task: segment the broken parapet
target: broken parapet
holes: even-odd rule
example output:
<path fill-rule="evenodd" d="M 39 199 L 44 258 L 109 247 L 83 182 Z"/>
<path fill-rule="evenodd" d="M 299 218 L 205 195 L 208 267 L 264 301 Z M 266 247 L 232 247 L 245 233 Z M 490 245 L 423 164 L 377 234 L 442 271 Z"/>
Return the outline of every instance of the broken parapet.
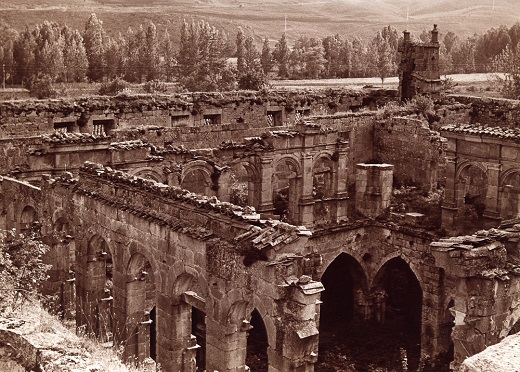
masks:
<path fill-rule="evenodd" d="M 520 269 L 519 260 L 511 253 L 518 250 L 517 245 L 520 238 L 520 224 L 502 229 L 493 229 L 479 232 L 473 235 L 448 238 L 431 243 L 431 252 L 435 259 L 436 266 L 444 270 L 447 296 L 455 304 L 449 310 L 454 318 L 454 326 L 451 336 L 454 347 L 454 358 L 451 367 L 457 369 L 466 358 L 482 351 L 488 346 L 495 344 L 506 337 L 520 317 Z"/>
<path fill-rule="evenodd" d="M 388 208 L 390 204 L 392 192 L 393 174 L 393 170 L 394 166 L 389 164 L 368 164 L 362 163 L 356 165 L 357 170 L 356 175 L 356 210 L 366 217 L 373 219 L 383 214 Z"/>

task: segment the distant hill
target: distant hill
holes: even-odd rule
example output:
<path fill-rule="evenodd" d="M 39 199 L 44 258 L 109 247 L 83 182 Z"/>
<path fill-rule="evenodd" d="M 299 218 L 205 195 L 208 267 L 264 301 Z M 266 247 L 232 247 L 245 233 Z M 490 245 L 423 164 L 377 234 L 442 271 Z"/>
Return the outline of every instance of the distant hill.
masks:
<path fill-rule="evenodd" d="M 104 23 L 104 27 L 112 33 L 123 32 L 130 26 L 134 27 L 151 19 L 160 31 L 168 28 L 176 33 L 183 18 L 190 19 L 205 19 L 234 36 L 238 27 L 255 36 L 258 43 L 267 35 L 273 41 L 279 39 L 287 23 L 287 36 L 290 42 L 302 35 L 322 37 L 338 33 L 352 38 L 357 36 L 368 39 L 384 26 L 391 25 L 400 31 L 407 29 L 417 34 L 425 29 L 429 31 L 436 22 L 441 32 L 453 31 L 464 37 L 503 25 L 510 26 L 520 20 L 520 0 L 333 0 L 324 1 L 314 0 L 190 0 L 0 0 L 0 19 L 21 30 L 27 24 L 41 23 L 46 20 L 64 23 L 82 30 L 90 13 L 95 12 Z"/>

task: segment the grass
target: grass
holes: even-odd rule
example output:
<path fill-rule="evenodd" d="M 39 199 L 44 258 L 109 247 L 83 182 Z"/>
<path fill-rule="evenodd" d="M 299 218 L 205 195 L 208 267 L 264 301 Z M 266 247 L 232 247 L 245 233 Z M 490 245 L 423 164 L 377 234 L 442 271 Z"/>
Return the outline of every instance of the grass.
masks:
<path fill-rule="evenodd" d="M 81 370 L 92 370 L 118 372 L 136 372 L 155 371 L 155 366 L 148 364 L 138 368 L 124 365 L 119 358 L 119 352 L 112 347 L 111 343 L 102 343 L 94 339 L 74 334 L 74 323 L 65 324 L 42 308 L 39 302 L 25 302 L 20 308 L 8 310 L 0 314 L 0 328 L 8 328 L 22 335 L 34 345 L 38 345 L 42 351 L 42 364 L 45 372 Z"/>

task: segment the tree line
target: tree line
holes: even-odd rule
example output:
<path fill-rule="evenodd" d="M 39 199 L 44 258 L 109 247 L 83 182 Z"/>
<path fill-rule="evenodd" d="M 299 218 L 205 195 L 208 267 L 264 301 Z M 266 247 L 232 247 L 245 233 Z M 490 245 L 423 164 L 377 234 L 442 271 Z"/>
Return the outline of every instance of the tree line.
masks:
<path fill-rule="evenodd" d="M 93 12 L 88 19 L 82 32 L 67 26 L 47 21 L 19 32 L 5 24 L 0 25 L 0 56 L 4 77 L 8 84 L 29 84 L 42 76 L 52 82 L 106 82 L 117 78 L 132 83 L 151 81 L 177 82 L 188 91 L 201 91 L 238 89 L 258 89 L 265 85 L 268 79 L 300 79 L 372 77 L 384 78 L 397 75 L 399 43 L 402 39 L 399 32 L 391 26 L 385 27 L 367 42 L 359 38 L 349 39 L 340 35 L 317 38 L 300 36 L 291 47 L 284 32 L 272 48 L 269 38 L 264 39 L 262 47 L 258 50 L 253 38 L 238 30 L 234 40 L 205 21 L 193 22 L 184 21 L 180 28 L 180 43 L 175 45 L 168 30 L 159 35 L 155 24 L 151 22 L 115 35 L 108 35 L 101 22 Z M 505 68 L 504 53 L 516 52 L 516 47 L 520 39 L 520 22 L 509 28 L 505 26 L 463 39 L 452 32 L 440 36 L 441 73 L 466 73 L 495 71 Z M 430 33 L 424 30 L 415 41 L 430 42 Z M 235 58 L 237 63 L 230 63 L 229 58 Z"/>

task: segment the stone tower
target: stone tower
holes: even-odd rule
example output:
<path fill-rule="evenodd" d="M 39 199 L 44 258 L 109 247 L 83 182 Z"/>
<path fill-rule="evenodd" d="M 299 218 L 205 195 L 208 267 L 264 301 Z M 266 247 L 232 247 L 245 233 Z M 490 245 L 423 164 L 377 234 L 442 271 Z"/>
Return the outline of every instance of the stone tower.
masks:
<path fill-rule="evenodd" d="M 432 93 L 439 92 L 441 85 L 439 67 L 439 46 L 437 25 L 434 25 L 431 35 L 431 40 L 427 43 L 418 43 L 410 41 L 410 32 L 404 30 L 404 40 L 399 49 L 400 54 L 399 75 L 400 82 L 399 85 L 399 94 L 402 101 L 413 98 L 417 94 Z"/>

